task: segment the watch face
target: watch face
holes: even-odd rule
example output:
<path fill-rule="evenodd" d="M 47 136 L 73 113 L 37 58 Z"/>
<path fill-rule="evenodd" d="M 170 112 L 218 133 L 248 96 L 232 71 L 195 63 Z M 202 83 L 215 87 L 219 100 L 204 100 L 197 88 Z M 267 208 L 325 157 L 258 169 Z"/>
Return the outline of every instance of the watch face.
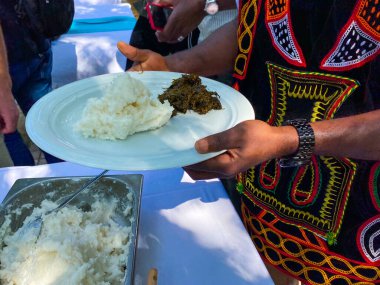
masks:
<path fill-rule="evenodd" d="M 210 15 L 213 15 L 217 13 L 219 9 L 218 4 L 215 2 L 207 4 L 206 9 L 205 7 L 205 11 Z"/>

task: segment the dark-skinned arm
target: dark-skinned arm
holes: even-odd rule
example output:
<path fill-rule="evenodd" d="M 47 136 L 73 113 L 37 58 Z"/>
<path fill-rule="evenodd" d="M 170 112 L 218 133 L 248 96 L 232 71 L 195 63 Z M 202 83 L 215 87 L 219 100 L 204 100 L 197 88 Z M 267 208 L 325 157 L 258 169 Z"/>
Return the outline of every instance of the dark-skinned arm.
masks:
<path fill-rule="evenodd" d="M 376 110 L 371 112 L 339 119 L 317 122 L 312 124 L 313 129 L 316 137 L 315 154 L 319 155 L 341 157 L 348 157 L 357 159 L 374 160 L 380 160 L 380 110 Z"/>
<path fill-rule="evenodd" d="M 181 36 L 185 37 L 198 26 L 203 19 L 207 14 L 204 10 L 205 6 L 205 0 L 160 0 L 159 3 L 167 5 L 173 5 L 174 8 L 172 13 L 168 19 L 168 21 L 163 30 L 156 33 L 157 39 L 161 42 L 176 43 L 178 38 Z M 236 4 L 235 0 L 218 0 L 219 10 L 236 9 Z"/>
<path fill-rule="evenodd" d="M 298 136 L 296 130 L 291 126 L 278 127 L 270 126 L 262 121 L 255 120 L 243 122 L 228 130 L 205 138 L 196 142 L 195 147 L 199 153 L 205 153 L 226 150 L 224 153 L 206 161 L 193 165 L 185 167 L 186 172 L 194 179 L 227 178 L 265 161 L 271 159 L 278 158 L 295 153 L 298 147 Z M 315 145 L 314 154 L 318 155 L 371 160 L 380 160 L 380 109 L 366 113 L 344 118 L 316 122 L 311 124 L 315 134 Z"/>
<path fill-rule="evenodd" d="M 237 21 L 233 20 L 220 28 L 213 33 L 203 42 L 191 49 L 191 53 L 182 52 L 173 54 L 167 57 L 167 60 L 169 68 L 188 73 L 193 73 L 205 76 L 220 74 L 231 71 L 237 54 Z"/>
<path fill-rule="evenodd" d="M 218 29 L 204 41 L 200 44 L 188 50 L 183 51 L 164 57 L 149 50 L 142 50 L 131 46 L 123 42 L 118 42 L 118 47 L 121 53 L 134 62 L 134 66 L 129 71 L 155 70 L 158 71 L 171 71 L 189 73 L 193 73 L 205 76 L 218 74 L 222 74 L 232 69 L 237 52 L 237 41 L 236 39 L 237 21 L 235 20 Z"/>

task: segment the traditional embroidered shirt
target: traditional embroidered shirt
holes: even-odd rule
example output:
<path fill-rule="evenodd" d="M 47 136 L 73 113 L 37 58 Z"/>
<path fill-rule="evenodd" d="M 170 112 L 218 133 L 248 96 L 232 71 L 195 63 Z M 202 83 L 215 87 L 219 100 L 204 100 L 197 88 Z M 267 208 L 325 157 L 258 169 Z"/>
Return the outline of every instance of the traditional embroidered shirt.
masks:
<path fill-rule="evenodd" d="M 0 22 L 3 32 L 8 55 L 9 64 L 26 61 L 47 50 L 50 46 L 50 41 L 35 33 L 34 33 L 25 17 L 24 12 L 18 6 L 19 0 L 7 0 L 0 2 Z"/>
<path fill-rule="evenodd" d="M 257 118 L 278 126 L 288 119 L 305 118 L 312 122 L 331 119 L 366 112 L 380 108 L 380 62 L 378 56 L 380 48 L 380 0 L 242 0 L 239 5 L 238 47 L 239 51 L 235 64 L 236 86 L 253 104 Z M 380 161 L 369 161 L 321 156 L 313 156 L 311 164 L 299 168 L 281 169 L 277 160 L 269 161 L 238 175 L 238 183 L 232 198 L 251 237 L 263 259 L 279 269 L 292 275 L 306 284 L 380 284 Z"/>

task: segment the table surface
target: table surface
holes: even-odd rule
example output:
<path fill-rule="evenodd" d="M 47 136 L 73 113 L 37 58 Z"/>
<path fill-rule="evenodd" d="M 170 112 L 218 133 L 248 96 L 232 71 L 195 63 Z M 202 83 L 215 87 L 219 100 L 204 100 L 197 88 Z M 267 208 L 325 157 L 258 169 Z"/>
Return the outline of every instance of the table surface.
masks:
<path fill-rule="evenodd" d="M 143 175 L 143 185 L 138 242 L 136 257 L 135 280 L 135 285 L 146 284 L 149 268 L 158 268 L 158 276 L 159 284 L 168 285 L 192 285 L 196 284 L 207 285 L 224 285 L 273 284 L 263 263 L 252 243 L 230 201 L 220 181 L 216 180 L 193 181 L 182 169 L 170 169 L 168 170 L 133 172 L 117 171 L 110 171 L 110 175 L 139 173 Z M 7 193 L 17 179 L 26 178 L 94 175 L 101 172 L 101 169 L 90 168 L 67 162 L 29 167 L 13 167 L 0 169 L 0 202 L 4 199 Z"/>

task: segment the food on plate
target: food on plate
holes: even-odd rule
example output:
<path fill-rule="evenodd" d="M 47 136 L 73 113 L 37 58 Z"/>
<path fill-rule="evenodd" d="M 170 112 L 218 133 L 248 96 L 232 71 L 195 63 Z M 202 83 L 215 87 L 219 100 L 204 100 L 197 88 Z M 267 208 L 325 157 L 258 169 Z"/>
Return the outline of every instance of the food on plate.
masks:
<path fill-rule="evenodd" d="M 200 114 L 205 114 L 212 110 L 218 110 L 223 109 L 217 93 L 208 91 L 204 85 L 203 85 L 199 76 L 192 74 L 183 74 L 179 79 L 174 79 L 170 87 L 168 88 L 160 95 L 158 97 L 161 103 L 169 102 L 171 106 L 173 106 L 175 110 L 172 115 L 177 115 L 177 112 L 184 113 L 188 110 L 192 110 Z"/>
<path fill-rule="evenodd" d="M 0 284 L 11 284 L 15 285 L 22 284 L 34 285 L 61 284 L 123 284 L 127 267 L 127 257 L 133 233 L 130 226 L 117 223 L 113 220 L 118 201 L 115 197 L 106 201 L 99 199 L 84 210 L 75 206 L 70 205 L 44 217 L 41 234 L 37 240 L 32 231 L 26 231 L 26 236 L 17 234 L 22 228 L 12 234 L 9 228 L 11 214 L 6 215 L 6 220 L 0 229 L 0 233 L 4 236 L 3 241 L 3 247 L 0 252 Z M 44 200 L 39 208 L 34 209 L 32 214 L 26 219 L 25 223 L 50 209 L 58 205 L 50 200 Z M 124 209 L 123 215 L 128 219 L 133 220 L 132 207 L 128 205 Z M 133 196 L 130 192 L 127 199 L 132 202 Z"/>
<path fill-rule="evenodd" d="M 116 76 L 110 84 L 106 88 L 104 96 L 97 98 L 92 98 L 88 100 L 83 112 L 81 119 L 75 125 L 75 129 L 86 137 L 90 137 L 113 140 L 120 139 L 125 139 L 129 136 L 135 133 L 160 128 L 168 122 L 172 115 L 173 109 L 168 102 L 162 103 L 156 98 L 152 97 L 148 88 L 139 80 L 132 77 L 127 73 L 123 73 Z"/>

